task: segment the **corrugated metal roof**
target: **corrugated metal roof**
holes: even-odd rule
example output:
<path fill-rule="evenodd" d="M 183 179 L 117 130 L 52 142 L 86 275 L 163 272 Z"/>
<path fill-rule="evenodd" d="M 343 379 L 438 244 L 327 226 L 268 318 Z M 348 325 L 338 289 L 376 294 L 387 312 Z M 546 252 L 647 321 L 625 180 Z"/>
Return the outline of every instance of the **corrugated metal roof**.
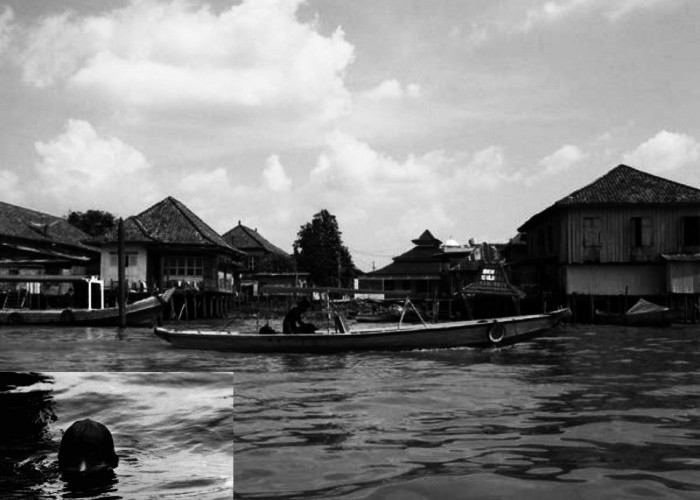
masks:
<path fill-rule="evenodd" d="M 611 205 L 609 206 L 630 205 L 668 205 L 691 204 L 700 205 L 700 189 L 689 186 L 650 174 L 625 165 L 619 165 L 593 182 L 559 200 L 543 211 L 533 216 L 517 230 L 521 231 L 546 212 L 569 207 Z"/>

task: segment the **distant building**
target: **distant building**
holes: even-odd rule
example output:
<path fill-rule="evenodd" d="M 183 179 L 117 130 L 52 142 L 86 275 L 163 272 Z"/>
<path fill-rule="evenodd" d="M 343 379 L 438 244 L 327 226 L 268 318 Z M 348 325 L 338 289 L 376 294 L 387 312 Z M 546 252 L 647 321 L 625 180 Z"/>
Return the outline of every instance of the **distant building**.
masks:
<path fill-rule="evenodd" d="M 91 237 L 70 224 L 63 218 L 5 203 L 0 201 L 0 276 L 39 275 L 78 275 L 97 274 L 99 270 L 99 248 L 84 243 Z"/>
<path fill-rule="evenodd" d="M 514 281 L 527 292 L 538 295 L 551 304 L 567 302 L 575 308 L 579 319 L 592 319 L 594 307 L 622 309 L 636 297 L 649 298 L 668 305 L 693 309 L 687 299 L 695 299 L 700 292 L 700 189 L 678 183 L 621 164 L 597 180 L 561 199 L 529 219 L 518 229 L 527 245 L 527 252 L 515 263 Z"/>
<path fill-rule="evenodd" d="M 198 292 L 215 292 L 229 294 L 234 293 L 234 276 L 240 267 L 244 254 L 226 243 L 223 238 L 182 203 L 170 196 L 137 215 L 124 220 L 125 246 L 125 277 L 130 289 L 144 290 L 163 289 L 171 287 Z M 118 282 L 118 233 L 116 227 L 100 239 L 102 251 L 101 273 L 105 284 L 115 286 Z"/>
<path fill-rule="evenodd" d="M 491 244 L 477 244 L 472 241 L 465 245 L 451 239 L 444 243 L 433 236 L 429 230 L 425 230 L 420 236 L 412 241 L 414 247 L 406 252 L 393 258 L 393 262 L 380 269 L 367 273 L 358 279 L 358 288 L 364 290 L 376 290 L 380 292 L 390 292 L 386 295 L 400 296 L 404 295 L 412 298 L 432 300 L 439 299 L 450 299 L 468 283 L 477 278 L 479 271 L 485 261 L 495 261 L 499 259 L 497 249 Z"/>
<path fill-rule="evenodd" d="M 263 237 L 256 229 L 252 229 L 244 225 L 239 221 L 237 226 L 226 232 L 222 237 L 230 246 L 244 252 L 243 267 L 240 271 L 240 287 L 242 292 L 247 295 L 255 295 L 266 286 L 301 286 L 306 284 L 308 273 L 297 273 L 295 263 L 292 256 Z"/>

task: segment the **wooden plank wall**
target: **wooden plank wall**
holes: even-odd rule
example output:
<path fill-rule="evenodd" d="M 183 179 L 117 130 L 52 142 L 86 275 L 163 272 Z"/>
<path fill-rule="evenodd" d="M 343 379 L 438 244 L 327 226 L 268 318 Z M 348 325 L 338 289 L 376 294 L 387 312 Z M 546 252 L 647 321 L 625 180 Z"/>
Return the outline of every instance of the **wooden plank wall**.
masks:
<path fill-rule="evenodd" d="M 560 241 L 567 250 L 560 255 L 560 261 L 571 263 L 584 262 L 585 252 L 583 245 L 583 218 L 599 216 L 601 220 L 601 234 L 600 263 L 620 263 L 633 262 L 632 253 L 637 253 L 638 258 L 643 257 L 639 252 L 633 252 L 631 245 L 631 217 L 652 217 L 652 245 L 641 252 L 652 258 L 662 253 L 676 253 L 688 250 L 682 247 L 681 232 L 681 218 L 685 216 L 700 216 L 700 209 L 694 209 L 675 207 L 660 207 L 656 208 L 644 207 L 636 208 L 628 207 L 604 208 L 570 209 L 565 219 L 564 227 L 560 227 L 562 237 Z"/>

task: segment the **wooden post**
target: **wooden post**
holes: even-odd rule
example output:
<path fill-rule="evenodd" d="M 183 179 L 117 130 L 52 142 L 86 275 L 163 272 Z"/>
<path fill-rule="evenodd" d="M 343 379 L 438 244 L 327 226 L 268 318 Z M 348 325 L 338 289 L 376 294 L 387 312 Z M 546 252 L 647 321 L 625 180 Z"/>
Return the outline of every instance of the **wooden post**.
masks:
<path fill-rule="evenodd" d="M 123 219 L 120 217 L 118 224 L 118 271 L 119 293 L 119 328 L 126 328 L 126 312 L 125 308 L 126 304 L 125 263 L 124 238 L 124 226 Z"/>

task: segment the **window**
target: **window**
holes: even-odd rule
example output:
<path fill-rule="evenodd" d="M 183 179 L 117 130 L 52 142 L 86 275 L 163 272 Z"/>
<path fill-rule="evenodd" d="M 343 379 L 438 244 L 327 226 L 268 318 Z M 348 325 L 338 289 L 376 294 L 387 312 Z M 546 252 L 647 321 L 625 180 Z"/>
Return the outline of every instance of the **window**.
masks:
<path fill-rule="evenodd" d="M 554 251 L 554 240 L 553 229 L 551 225 L 546 226 L 546 246 L 545 244 L 547 254 L 552 254 Z"/>
<path fill-rule="evenodd" d="M 600 217 L 583 217 L 583 247 L 600 247 L 601 243 L 600 232 L 601 234 L 601 221 Z"/>
<path fill-rule="evenodd" d="M 203 259 L 199 257 L 169 256 L 164 258 L 163 272 L 165 276 L 190 277 L 203 277 Z"/>
<path fill-rule="evenodd" d="M 682 218 L 683 246 L 700 246 L 700 216 L 687 216 Z"/>
<path fill-rule="evenodd" d="M 652 222 L 651 217 L 631 217 L 631 246 L 635 248 L 644 247 L 648 247 L 652 245 Z"/>

